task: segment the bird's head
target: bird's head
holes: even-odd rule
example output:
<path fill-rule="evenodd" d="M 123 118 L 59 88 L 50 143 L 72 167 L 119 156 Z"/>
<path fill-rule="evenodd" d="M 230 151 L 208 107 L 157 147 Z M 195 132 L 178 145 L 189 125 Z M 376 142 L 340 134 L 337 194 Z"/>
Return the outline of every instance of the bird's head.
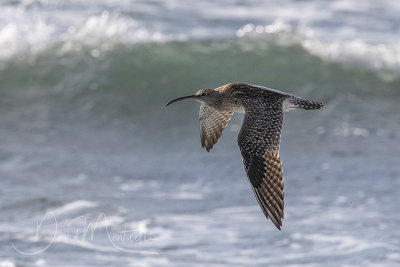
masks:
<path fill-rule="evenodd" d="M 201 89 L 193 95 L 177 98 L 167 103 L 167 106 L 175 102 L 188 99 L 195 100 L 204 104 L 211 106 L 217 101 L 219 100 L 219 97 L 220 95 L 218 91 L 213 89 Z"/>

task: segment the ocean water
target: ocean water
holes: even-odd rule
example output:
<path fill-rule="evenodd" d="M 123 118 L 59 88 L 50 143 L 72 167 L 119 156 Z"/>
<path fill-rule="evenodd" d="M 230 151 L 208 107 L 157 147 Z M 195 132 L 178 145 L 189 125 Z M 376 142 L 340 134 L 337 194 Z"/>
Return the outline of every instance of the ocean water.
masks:
<path fill-rule="evenodd" d="M 0 4 L 0 266 L 330 266 L 400 266 L 400 106 L 400 3 L 394 0 L 334 1 L 209 1 L 133 1 L 9 0 Z M 244 171 L 236 140 L 243 115 L 234 116 L 215 147 L 208 154 L 200 145 L 198 126 L 198 104 L 187 101 L 166 108 L 165 103 L 174 98 L 190 94 L 201 88 L 213 88 L 233 81 L 264 85 L 308 99 L 324 102 L 326 106 L 318 111 L 295 110 L 285 114 L 280 154 L 283 162 L 285 182 L 285 215 L 282 231 L 278 231 L 263 215 L 254 197 Z"/>

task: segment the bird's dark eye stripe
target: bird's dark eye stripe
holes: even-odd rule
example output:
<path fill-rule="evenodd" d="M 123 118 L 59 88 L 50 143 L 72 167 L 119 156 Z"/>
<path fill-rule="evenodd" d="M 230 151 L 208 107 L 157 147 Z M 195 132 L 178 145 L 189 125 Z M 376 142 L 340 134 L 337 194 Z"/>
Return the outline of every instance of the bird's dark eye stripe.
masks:
<path fill-rule="evenodd" d="M 202 93 L 201 96 L 205 96 L 206 94 L 207 93 Z"/>

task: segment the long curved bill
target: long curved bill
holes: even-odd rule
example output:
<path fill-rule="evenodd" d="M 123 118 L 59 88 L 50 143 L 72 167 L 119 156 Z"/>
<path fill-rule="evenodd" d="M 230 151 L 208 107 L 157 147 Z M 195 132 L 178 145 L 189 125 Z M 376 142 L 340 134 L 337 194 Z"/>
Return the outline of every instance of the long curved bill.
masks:
<path fill-rule="evenodd" d="M 193 95 L 189 95 L 191 96 L 180 97 L 173 100 L 166 104 L 166 106 L 168 106 L 173 103 L 179 101 L 189 99 L 193 99 L 197 96 Z"/>

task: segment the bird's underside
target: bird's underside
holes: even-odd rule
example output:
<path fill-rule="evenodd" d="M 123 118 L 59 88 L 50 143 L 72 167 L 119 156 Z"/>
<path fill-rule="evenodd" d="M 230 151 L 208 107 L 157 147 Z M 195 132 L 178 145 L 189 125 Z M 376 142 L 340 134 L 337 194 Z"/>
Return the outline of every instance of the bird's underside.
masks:
<path fill-rule="evenodd" d="M 323 105 L 319 103 L 302 99 L 297 97 L 274 90 L 263 87 L 244 84 L 236 84 L 237 89 L 231 92 L 236 98 L 245 111 L 244 121 L 237 139 L 240 150 L 243 157 L 244 167 L 256 198 L 265 216 L 270 219 L 278 229 L 281 229 L 282 223 L 284 216 L 284 186 L 281 162 L 279 155 L 279 148 L 283 117 L 283 111 L 289 110 L 293 108 L 314 109 L 321 108 Z M 203 103 L 200 108 L 199 116 L 200 122 L 200 136 L 202 145 L 208 152 L 218 140 L 231 117 L 236 110 L 228 105 L 222 108 L 217 108 L 209 106 Z M 222 91 L 227 89 L 221 87 Z"/>

